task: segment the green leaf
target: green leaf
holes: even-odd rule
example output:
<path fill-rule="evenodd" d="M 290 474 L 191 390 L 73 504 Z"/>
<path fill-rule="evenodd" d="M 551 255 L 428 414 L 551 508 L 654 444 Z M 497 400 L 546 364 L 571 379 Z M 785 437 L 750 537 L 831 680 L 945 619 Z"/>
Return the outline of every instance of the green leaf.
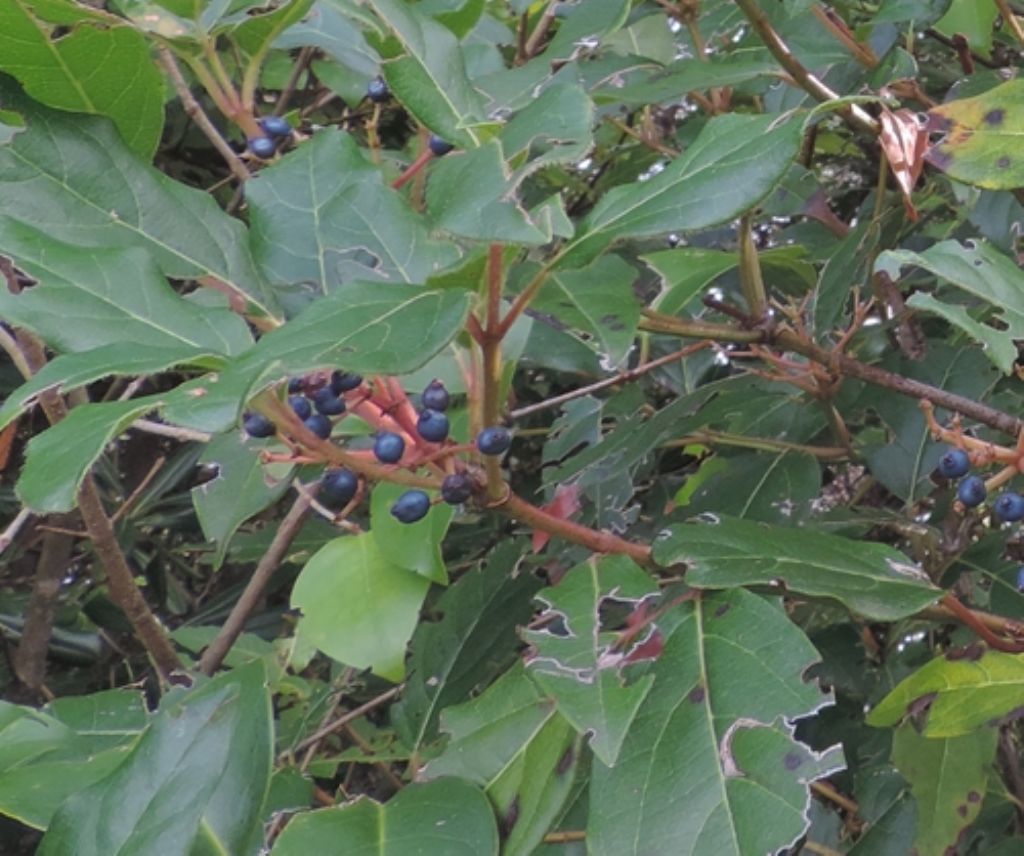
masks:
<path fill-rule="evenodd" d="M 919 669 L 896 686 L 867 716 L 867 723 L 877 727 L 894 725 L 913 710 L 920 712 L 928 710 L 922 734 L 930 738 L 958 737 L 995 721 L 1017 710 L 1021 704 L 1021 694 L 1024 689 L 1024 656 L 986 650 L 983 655 L 975 659 L 938 657 Z"/>
<path fill-rule="evenodd" d="M 547 88 L 527 106 L 516 114 L 503 128 L 500 137 L 505 156 L 517 166 L 516 178 L 519 182 L 527 175 L 551 164 L 574 163 L 584 157 L 593 145 L 592 130 L 594 119 L 594 106 L 584 90 L 576 84 L 556 83 Z"/>
<path fill-rule="evenodd" d="M 962 244 L 954 239 L 937 243 L 921 253 L 904 250 L 891 250 L 880 254 L 875 265 L 876 271 L 885 271 L 895 280 L 899 280 L 901 268 L 906 265 L 920 267 L 965 293 L 990 305 L 995 311 L 990 315 L 999 324 L 995 328 L 969 317 L 963 306 L 943 304 L 925 292 L 914 293 L 907 302 L 909 306 L 934 312 L 959 327 L 970 336 L 983 344 L 987 357 L 1005 373 L 1011 373 L 1017 350 L 1013 340 L 1024 338 L 1024 274 L 1016 263 L 987 242 L 978 240 Z"/>
<path fill-rule="evenodd" d="M 594 48 L 602 37 L 616 31 L 626 22 L 631 4 L 628 0 L 589 0 L 585 8 L 578 4 L 569 6 L 562 10 L 561 20 L 557 31 L 543 51 L 542 58 L 544 62 L 550 63 L 558 59 L 566 59 L 577 54 L 582 44 L 590 45 Z"/>
<path fill-rule="evenodd" d="M 461 331 L 471 295 L 453 290 L 433 290 L 406 285 L 358 282 L 321 299 L 286 324 L 264 335 L 257 344 L 218 374 L 187 383 L 167 395 L 166 419 L 207 431 L 221 431 L 235 425 L 242 403 L 260 391 L 295 374 L 304 374 L 317 369 L 340 367 L 364 374 L 406 374 L 425 364 Z"/>
<path fill-rule="evenodd" d="M 414 853 L 441 854 L 448 856 L 498 856 L 498 833 L 489 803 L 478 788 L 457 779 L 444 780 L 407 786 L 384 805 L 370 799 L 361 799 L 344 806 L 302 813 L 292 819 L 278 838 L 272 851 L 273 856 L 307 856 L 312 853 L 327 854 L 344 852 L 348 856 L 409 856 Z"/>
<path fill-rule="evenodd" d="M 31 379 L 11 393 L 0 408 L 0 428 L 4 427 L 35 403 L 40 393 L 46 390 L 66 392 L 112 375 L 125 376 L 138 376 L 156 373 L 181 365 L 191 365 L 208 369 L 216 369 L 223 365 L 223 359 L 215 354 L 184 344 L 174 347 L 151 346 L 143 347 L 135 343 L 116 343 L 98 347 L 81 353 L 60 355 L 44 365 Z"/>
<path fill-rule="evenodd" d="M 443 754 L 428 765 L 420 774 L 427 778 L 451 774 L 461 775 L 484 787 L 507 831 L 502 854 L 532 854 L 563 808 L 571 793 L 582 749 L 570 724 L 555 712 L 549 701 L 539 694 L 518 663 L 479 698 L 445 710 L 443 717 L 445 729 L 451 732 L 451 741 Z"/>
<path fill-rule="evenodd" d="M 293 25 L 273 43 L 277 49 L 288 50 L 309 46 L 318 48 L 334 61 L 363 80 L 363 84 L 352 94 L 358 99 L 365 95 L 365 84 L 379 72 L 379 57 L 369 46 L 360 29 L 340 11 L 345 7 L 326 0 L 318 0 L 303 21 Z"/>
<path fill-rule="evenodd" d="M 559 621 L 559 633 L 548 630 L 523 631 L 523 637 L 533 648 L 527 663 L 530 674 L 545 691 L 557 700 L 559 712 L 580 732 L 590 734 L 590 745 L 596 756 L 610 766 L 614 766 L 619 751 L 639 707 L 650 690 L 653 679 L 649 675 L 626 686 L 620 669 L 633 647 L 623 650 L 615 648 L 621 634 L 601 628 L 600 609 L 609 602 L 632 604 L 634 608 L 641 600 L 658 591 L 651 578 L 627 557 L 617 556 L 591 560 L 570 570 L 557 586 L 542 590 L 537 597 L 546 607 L 540 618 Z"/>
<path fill-rule="evenodd" d="M 695 247 L 687 247 L 656 252 L 641 256 L 642 260 L 658 273 L 663 281 L 663 287 L 654 306 L 660 312 L 668 314 L 679 314 L 718 277 L 738 266 L 738 254 L 731 252 Z"/>
<path fill-rule="evenodd" d="M 449 579 L 442 555 L 441 546 L 455 510 L 446 503 L 435 505 L 423 519 L 412 524 L 400 523 L 390 512 L 392 505 L 408 489 L 404 486 L 383 482 L 373 486 L 370 513 L 371 533 L 382 556 L 397 566 L 421 575 L 433 582 L 445 585 Z"/>
<path fill-rule="evenodd" d="M 531 597 L 541 584 L 536 577 L 518 566 L 523 544 L 510 541 L 501 545 L 476 567 L 460 576 L 435 604 L 441 619 L 435 622 L 420 621 L 412 638 L 408 678 L 401 699 L 391 710 L 391 719 L 406 745 L 415 753 L 437 737 L 437 722 L 440 712 L 455 703 L 470 697 L 477 688 L 486 684 L 511 661 L 518 643 L 516 629 L 530 620 L 532 614 Z"/>
<path fill-rule="evenodd" d="M 223 212 L 209 194 L 168 178 L 137 157 L 125 145 L 107 119 L 61 113 L 30 102 L 12 86 L 0 83 L 0 102 L 24 115 L 28 126 L 6 146 L 0 146 L 0 193 L 5 201 L 5 213 L 48 234 L 53 239 L 90 247 L 137 247 L 147 250 L 167 277 L 198 280 L 226 291 L 242 306 L 254 312 L 272 315 L 277 304 L 248 254 L 245 228 L 239 221 Z"/>
<path fill-rule="evenodd" d="M 909 783 L 917 806 L 917 827 L 913 851 L 924 856 L 942 856 L 955 847 L 961 833 L 968 828 L 979 814 L 993 765 L 999 733 L 995 728 L 983 729 L 952 738 L 932 739 L 919 735 L 913 726 L 909 723 L 896 730 L 893 738 L 892 761 Z"/>
<path fill-rule="evenodd" d="M 595 94 L 599 103 L 608 102 L 639 106 L 679 99 L 682 94 L 714 87 L 731 86 L 761 79 L 770 80 L 779 76 L 780 72 L 778 65 L 773 59 L 765 57 L 763 51 L 758 51 L 747 57 L 743 53 L 709 57 L 707 61 L 691 57 L 677 62 L 622 87 L 611 85 L 600 87 Z"/>
<path fill-rule="evenodd" d="M 1024 80 L 1010 80 L 975 97 L 949 101 L 929 110 L 928 130 L 945 132 L 944 138 L 930 148 L 926 154 L 926 160 L 958 181 L 993 190 L 1010 190 L 1024 186 L 1024 158 L 1020 157 L 1019 139 L 1024 132 L 1024 118 L 1019 107 L 1024 97 Z"/>
<path fill-rule="evenodd" d="M 38 852 L 42 855 L 107 856 L 132 853 L 191 854 L 194 840 L 201 834 L 217 853 L 254 852 L 262 838 L 260 814 L 271 772 L 272 748 L 270 699 L 261 664 L 241 667 L 186 691 L 176 691 L 165 697 L 160 709 L 128 757 L 110 776 L 71 796 L 58 810 Z"/>
<path fill-rule="evenodd" d="M 736 517 L 785 526 L 797 526 L 810 515 L 813 501 L 821 494 L 822 468 L 813 456 L 796 452 L 787 452 L 782 454 L 748 453 L 729 456 L 716 455 L 702 463 L 697 473 L 689 478 L 676 496 L 676 502 L 692 515 L 706 513 Z"/>
<path fill-rule="evenodd" d="M 773 852 L 790 844 L 806 831 L 811 798 L 806 784 L 839 768 L 843 759 L 838 747 L 819 756 L 794 740 L 788 721 L 809 715 L 829 700 L 803 679 L 807 668 L 819 658 L 813 646 L 778 606 L 739 588 L 682 604 L 680 620 L 653 668 L 654 686 L 640 710 L 613 768 L 595 760 L 592 772 L 587 843 L 593 856 L 662 853 L 731 856 Z"/>
<path fill-rule="evenodd" d="M 468 79 L 461 49 L 456 38 L 447 28 L 401 0 L 368 0 L 368 4 L 380 17 L 400 44 L 402 54 L 384 61 L 384 74 L 389 86 L 399 100 L 419 121 L 451 144 L 466 147 L 475 147 L 481 141 L 472 127 L 482 116 L 480 97 Z"/>
<path fill-rule="evenodd" d="M 44 231 L 5 216 L 0 216 L 0 248 L 17 266 L 39 282 L 16 295 L 5 289 L 0 290 L 0 313 L 7 321 L 31 328 L 52 347 L 61 351 L 86 351 L 115 341 L 162 348 L 191 347 L 229 356 L 251 347 L 252 337 L 243 318 L 228 310 L 197 305 L 177 295 L 147 253 L 137 248 L 80 247 L 54 240 Z"/>
<path fill-rule="evenodd" d="M 381 677 L 397 682 L 404 676 L 405 647 L 416 625 L 420 607 L 429 585 L 428 580 L 387 560 L 370 532 L 358 535 L 340 537 L 326 544 L 306 564 L 296 581 L 291 596 L 292 607 L 303 611 L 296 634 L 306 643 L 314 645 L 330 657 L 357 669 L 370 668 Z"/>
<path fill-rule="evenodd" d="M 207 539 L 217 544 L 212 561 L 214 569 L 220 568 L 232 537 L 240 525 L 278 500 L 290 487 L 292 469 L 271 476 L 260 459 L 257 449 L 247 442 L 242 432 L 233 431 L 215 437 L 205 446 L 199 464 L 215 467 L 216 476 L 192 489 L 191 496 L 198 520 Z"/>
<path fill-rule="evenodd" d="M 135 420 L 160 404 L 158 395 L 129 400 L 86 404 L 72 409 L 65 419 L 34 437 L 28 444 L 24 466 L 16 488 L 18 496 L 26 506 L 40 512 L 69 511 L 75 506 L 77 492 L 86 474 L 107 445 Z"/>
<path fill-rule="evenodd" d="M 641 306 L 633 291 L 632 286 L 637 277 L 637 271 L 620 257 L 613 255 L 597 259 L 585 268 L 554 271 L 531 306 L 534 310 L 552 315 L 561 323 L 586 335 L 588 345 L 604 358 L 604 365 L 615 368 L 620 367 L 632 350 L 640 317 Z"/>
<path fill-rule="evenodd" d="M 802 124 L 798 119 L 767 115 L 730 114 L 711 119 L 689 149 L 650 179 L 614 188 L 601 199 L 580 227 L 576 238 L 563 250 L 562 263 L 580 265 L 600 254 L 612 240 L 627 237 L 644 237 L 676 231 L 695 230 L 727 221 L 753 206 L 770 192 L 786 173 L 796 153 Z"/>
<path fill-rule="evenodd" d="M 699 588 L 724 588 L 743 585 L 780 586 L 791 592 L 838 600 L 857 613 L 876 620 L 894 620 L 911 614 L 935 602 L 943 593 L 931 585 L 924 573 L 903 554 L 885 544 L 857 541 L 819 532 L 778 527 L 732 518 L 723 518 L 712 524 L 672 526 L 667 536 L 655 542 L 654 558 L 663 565 L 686 563 L 686 583 Z"/>
<path fill-rule="evenodd" d="M 33 15 L 31 2 L 13 0 L 0 6 L 0 68 L 17 78 L 31 97 L 51 107 L 69 111 L 105 115 L 113 120 L 126 144 L 142 158 L 151 159 L 161 136 L 164 118 L 164 95 L 162 78 L 153 61 L 145 38 L 132 27 L 78 25 L 63 35 Z"/>
<path fill-rule="evenodd" d="M 430 236 L 425 220 L 407 205 L 400 195 L 385 185 L 379 169 L 371 163 L 350 135 L 328 130 L 316 134 L 311 140 L 261 172 L 245 186 L 250 212 L 252 253 L 272 282 L 297 286 L 304 297 L 287 296 L 288 304 L 302 305 L 317 295 L 328 294 L 353 281 L 378 279 L 393 282 L 423 283 L 430 275 L 454 262 L 459 254 L 455 247 Z"/>
<path fill-rule="evenodd" d="M 513 177 L 505 161 L 499 141 L 491 140 L 480 147 L 466 152 L 452 153 L 434 167 L 427 188 L 428 209 L 437 226 L 455 235 L 479 240 L 531 244 L 543 244 L 551 240 L 551 229 L 534 222 L 515 197 Z"/>

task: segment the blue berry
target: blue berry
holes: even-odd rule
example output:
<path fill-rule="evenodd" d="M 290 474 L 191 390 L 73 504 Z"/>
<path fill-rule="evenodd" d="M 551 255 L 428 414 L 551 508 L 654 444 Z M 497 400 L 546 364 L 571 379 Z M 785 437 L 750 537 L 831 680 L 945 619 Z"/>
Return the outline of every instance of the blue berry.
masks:
<path fill-rule="evenodd" d="M 436 135 L 431 135 L 428 142 L 428 147 L 434 156 L 441 157 L 452 151 L 454 146 Z"/>
<path fill-rule="evenodd" d="M 346 405 L 344 400 L 338 397 L 330 386 L 319 389 L 312 396 L 314 406 L 319 413 L 329 416 L 340 415 L 346 411 Z"/>
<path fill-rule="evenodd" d="M 248 140 L 248 147 L 251 152 L 258 157 L 265 160 L 271 158 L 274 154 L 276 150 L 276 143 L 270 137 L 264 136 L 260 136 Z"/>
<path fill-rule="evenodd" d="M 259 121 L 260 126 L 264 132 L 272 137 L 277 137 L 282 138 L 291 136 L 292 132 L 292 128 L 289 122 L 285 118 L 278 116 L 272 115 L 261 118 Z"/>
<path fill-rule="evenodd" d="M 429 409 L 422 410 L 417 423 L 417 431 L 422 438 L 430 442 L 442 442 L 447 438 L 449 431 L 449 421 L 445 413 Z"/>
<path fill-rule="evenodd" d="M 511 444 L 511 434 L 507 429 L 501 426 L 491 426 L 482 430 L 477 437 L 476 444 L 478 449 L 482 454 L 490 456 L 498 456 L 507 451 Z"/>
<path fill-rule="evenodd" d="M 1007 522 L 1015 522 L 1024 519 L 1024 497 L 1014 492 L 1005 492 L 996 498 L 993 504 L 993 508 L 1000 519 Z"/>
<path fill-rule="evenodd" d="M 395 463 L 399 461 L 404 453 L 405 447 L 405 442 L 401 436 L 392 432 L 382 432 L 377 436 L 374 446 L 374 455 L 383 463 Z"/>
<path fill-rule="evenodd" d="M 345 372 L 335 371 L 332 373 L 330 386 L 336 395 L 356 389 L 362 384 L 363 380 L 361 375 Z"/>
<path fill-rule="evenodd" d="M 454 506 L 465 502 L 473 495 L 473 485 L 468 475 L 461 473 L 457 473 L 446 476 L 441 485 L 441 495 L 444 501 Z"/>
<path fill-rule="evenodd" d="M 311 432 L 321 439 L 328 439 L 331 435 L 332 429 L 332 425 L 329 419 L 324 415 L 320 413 L 315 413 L 304 420 L 304 424 Z"/>
<path fill-rule="evenodd" d="M 287 387 L 288 394 L 302 393 L 305 386 L 305 378 L 301 376 L 297 376 L 289 379 Z"/>
<path fill-rule="evenodd" d="M 353 499 L 357 492 L 359 483 L 358 476 L 350 470 L 342 468 L 327 471 L 322 478 L 318 489 L 317 496 L 320 502 L 327 507 L 333 510 L 341 509 Z"/>
<path fill-rule="evenodd" d="M 970 468 L 970 460 L 968 455 L 964 450 L 957 448 L 952 448 L 945 452 L 939 460 L 938 469 L 939 473 L 944 477 L 950 479 L 956 479 L 966 475 Z"/>
<path fill-rule="evenodd" d="M 1024 567 L 1020 567 L 1017 572 L 1017 578 L 1016 587 L 1018 592 L 1024 593 Z"/>
<path fill-rule="evenodd" d="M 450 395 L 442 382 L 438 380 L 433 380 L 424 390 L 421 396 L 421 402 L 424 407 L 436 411 L 446 411 L 450 403 Z"/>
<path fill-rule="evenodd" d="M 408 524 L 414 523 L 424 518 L 428 512 L 431 504 L 429 496 L 421 490 L 411 490 L 402 494 L 391 507 L 391 514 L 400 522 Z"/>
<path fill-rule="evenodd" d="M 243 428 L 248 435 L 254 438 L 264 438 L 273 436 L 276 432 L 274 424 L 266 417 L 259 413 L 247 413 L 243 419 Z"/>
<path fill-rule="evenodd" d="M 382 103 L 388 101 L 391 93 L 386 83 L 382 77 L 378 76 L 371 80 L 367 89 L 367 96 L 372 103 Z"/>
<path fill-rule="evenodd" d="M 960 483 L 957 495 L 959 500 L 966 506 L 970 508 L 978 506 L 985 500 L 987 492 L 984 481 L 981 477 L 975 475 L 966 478 Z"/>
<path fill-rule="evenodd" d="M 302 396 L 297 395 L 289 397 L 288 402 L 293 411 L 299 419 L 306 420 L 312 413 L 312 406 L 308 399 Z"/>

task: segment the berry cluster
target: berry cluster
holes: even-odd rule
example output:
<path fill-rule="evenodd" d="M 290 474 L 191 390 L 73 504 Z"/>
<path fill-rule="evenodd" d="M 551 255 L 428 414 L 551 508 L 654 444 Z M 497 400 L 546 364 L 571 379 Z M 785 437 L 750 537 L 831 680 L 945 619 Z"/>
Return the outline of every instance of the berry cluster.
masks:
<path fill-rule="evenodd" d="M 449 440 L 450 424 L 447 412 L 452 398 L 443 383 L 434 379 L 419 396 L 420 406 L 418 412 L 398 385 L 380 377 L 367 384 L 360 375 L 336 370 L 329 376 L 322 372 L 290 379 L 287 386 L 288 404 L 292 412 L 312 434 L 323 440 L 330 439 L 336 421 L 352 411 L 376 428 L 372 449 L 349 451 L 350 455 L 390 466 L 402 466 L 413 472 L 427 464 L 445 475 L 440 487 L 441 500 L 453 505 L 465 504 L 482 485 L 455 454 L 470 448 L 457 446 Z M 358 498 L 361 477 L 351 469 L 345 466 L 327 469 L 320 482 L 316 498 L 328 509 L 338 512 Z M 421 489 L 405 491 L 392 505 L 391 514 L 402 523 L 414 523 L 426 517 L 432 504 L 429 495 Z M 512 436 L 509 430 L 501 426 L 490 426 L 479 432 L 474 446 L 481 455 L 500 456 L 510 448 Z M 256 412 L 244 414 L 243 425 L 247 434 L 256 438 L 277 436 L 291 447 L 290 441 L 266 415 Z M 282 459 L 273 453 L 264 452 L 266 460 Z"/>
<path fill-rule="evenodd" d="M 250 153 L 263 160 L 267 160 L 272 157 L 281 143 L 292 136 L 293 130 L 289 122 L 281 116 L 270 115 L 259 119 L 259 125 L 264 134 L 260 136 L 250 138 L 247 142 Z"/>
<path fill-rule="evenodd" d="M 950 448 L 941 457 L 937 468 L 940 475 L 951 480 L 960 480 L 957 491 L 957 499 L 966 508 L 974 508 L 982 504 L 986 499 L 988 492 L 985 481 L 980 475 L 968 475 L 972 463 L 967 452 L 959 448 Z M 1024 519 L 1024 497 L 1015 492 L 1007 491 L 998 495 L 991 505 L 992 509 L 998 519 L 1004 522 L 1016 522 Z"/>

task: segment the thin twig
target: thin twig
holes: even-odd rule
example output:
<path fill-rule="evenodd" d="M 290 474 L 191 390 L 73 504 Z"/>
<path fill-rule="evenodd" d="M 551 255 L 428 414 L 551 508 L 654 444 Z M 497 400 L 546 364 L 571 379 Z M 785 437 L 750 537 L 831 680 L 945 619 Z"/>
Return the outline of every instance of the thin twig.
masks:
<path fill-rule="evenodd" d="M 241 182 L 246 182 L 252 174 L 213 124 L 193 95 L 172 53 L 168 48 L 162 46 L 157 49 L 159 61 L 166 71 L 181 101 L 186 113 L 196 124 L 223 158 L 236 178 Z"/>
<path fill-rule="evenodd" d="M 299 80 L 317 50 L 309 45 L 301 49 L 287 81 L 278 98 L 273 111 L 274 115 L 282 116 L 286 111 L 288 104 L 296 89 Z"/>
<path fill-rule="evenodd" d="M 156 460 L 153 465 L 126 500 L 121 505 L 111 517 L 111 522 L 115 523 L 123 517 L 138 501 L 142 494 L 156 476 L 166 462 L 166 456 L 160 455 Z"/>
<path fill-rule="evenodd" d="M 192 441 L 208 443 L 212 438 L 211 434 L 193 429 L 168 425 L 148 419 L 139 419 L 132 423 L 131 427 L 144 432 L 167 437 L 185 442 Z"/>
<path fill-rule="evenodd" d="M 306 494 L 300 493 L 279 525 L 270 546 L 261 558 L 256 568 L 220 631 L 203 653 L 198 664 L 198 671 L 208 676 L 212 675 L 220 666 L 244 628 L 246 622 L 261 600 L 266 588 L 305 521 L 309 508 L 309 500 Z"/>
<path fill-rule="evenodd" d="M 509 415 L 511 419 L 516 420 L 534 413 L 560 406 L 568 402 L 604 389 L 637 379 L 656 369 L 682 359 L 709 346 L 710 342 L 703 340 L 628 370 L 619 373 L 614 376 L 528 406 L 511 411 Z"/>
<path fill-rule="evenodd" d="M 995 4 L 1004 22 L 1013 34 L 1017 41 L 1024 45 L 1024 30 L 1022 30 L 1021 25 L 1013 11 L 1006 0 L 995 0 Z"/>
<path fill-rule="evenodd" d="M 278 757 L 278 761 L 282 763 L 287 760 L 289 756 L 303 751 L 326 736 L 342 728 L 348 723 L 359 718 L 398 695 L 402 688 L 401 686 L 395 686 L 343 715 L 320 729 L 312 735 L 301 742 L 289 752 L 283 753 Z"/>
<path fill-rule="evenodd" d="M 523 52 L 526 59 L 530 59 L 536 55 L 541 44 L 555 18 L 555 10 L 558 4 L 557 0 L 549 0 L 548 4 L 526 42 Z"/>
<path fill-rule="evenodd" d="M 25 380 L 30 379 L 33 373 L 24 355 L 15 339 L 1 323 L 0 325 L 0 346 L 7 354 L 19 372 Z"/>

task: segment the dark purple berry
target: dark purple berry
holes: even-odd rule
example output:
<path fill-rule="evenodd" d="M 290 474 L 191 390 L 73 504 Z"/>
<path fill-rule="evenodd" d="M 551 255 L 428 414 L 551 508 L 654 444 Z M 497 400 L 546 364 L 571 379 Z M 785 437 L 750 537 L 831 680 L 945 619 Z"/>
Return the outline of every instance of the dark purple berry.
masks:
<path fill-rule="evenodd" d="M 289 379 L 287 387 L 288 394 L 298 394 L 303 392 L 305 387 L 305 378 L 302 376 L 297 376 Z"/>
<path fill-rule="evenodd" d="M 391 94 L 387 84 L 382 77 L 378 76 L 370 81 L 367 90 L 367 96 L 372 103 L 383 103 L 389 100 Z"/>
<path fill-rule="evenodd" d="M 362 384 L 363 380 L 362 376 L 348 372 L 334 371 L 331 377 L 330 387 L 336 395 L 356 389 Z"/>
<path fill-rule="evenodd" d="M 457 473 L 446 476 L 442 483 L 441 490 L 441 495 L 444 501 L 453 505 L 463 504 L 473 495 L 473 485 L 469 476 L 463 473 Z"/>
<path fill-rule="evenodd" d="M 309 400 L 302 396 L 295 395 L 289 397 L 288 402 L 293 411 L 299 419 L 306 420 L 312 413 L 312 406 Z"/>
<path fill-rule="evenodd" d="M 1020 567 L 1017 572 L 1016 588 L 1019 593 L 1024 593 L 1024 567 Z"/>
<path fill-rule="evenodd" d="M 430 442 L 442 442 L 447 438 L 449 431 L 449 420 L 445 414 L 436 410 L 424 409 L 420 414 L 417 424 L 417 430 L 421 438 Z"/>
<path fill-rule="evenodd" d="M 264 136 L 260 136 L 248 140 L 248 147 L 251 152 L 258 157 L 265 160 L 271 158 L 274 154 L 276 150 L 276 143 L 270 137 Z"/>
<path fill-rule="evenodd" d="M 326 386 L 316 391 L 312 396 L 313 403 L 317 411 L 322 414 L 329 416 L 340 415 L 346 411 L 346 405 L 344 400 L 338 397 L 330 386 Z"/>
<path fill-rule="evenodd" d="M 975 475 L 967 477 L 960 483 L 957 495 L 959 500 L 968 508 L 972 508 L 978 506 L 985 500 L 987 492 L 984 480 L 980 477 Z"/>
<path fill-rule="evenodd" d="M 392 432 L 382 432 L 377 436 L 374 446 L 374 454 L 380 462 L 389 464 L 398 462 L 404 453 L 405 447 L 405 442 L 401 436 Z"/>
<path fill-rule="evenodd" d="M 349 503 L 354 497 L 358 489 L 359 481 L 357 475 L 348 469 L 341 468 L 325 472 L 321 480 L 317 494 L 317 497 L 322 504 L 333 510 L 339 510 Z"/>
<path fill-rule="evenodd" d="M 424 390 L 421 396 L 421 402 L 424 407 L 436 411 L 446 411 L 450 403 L 450 395 L 442 382 L 438 380 L 433 380 Z"/>
<path fill-rule="evenodd" d="M 424 518 L 430 509 L 430 498 L 426 493 L 420 490 L 411 490 L 402 494 L 391 507 L 391 513 L 398 521 L 408 524 L 414 523 Z"/>
<path fill-rule="evenodd" d="M 493 456 L 502 455 L 511 446 L 511 433 L 505 428 L 501 426 L 491 426 L 482 430 L 477 437 L 476 444 L 479 451 L 484 455 Z"/>
<path fill-rule="evenodd" d="M 315 413 L 304 420 L 305 426 L 314 434 L 321 439 L 327 439 L 331 436 L 332 428 L 332 424 L 326 416 L 320 413 Z"/>
<path fill-rule="evenodd" d="M 260 126 L 264 132 L 272 137 L 282 138 L 291 136 L 293 130 L 289 122 L 285 118 L 278 116 L 272 115 L 261 118 L 259 121 Z"/>
<path fill-rule="evenodd" d="M 266 417 L 259 413 L 247 413 L 243 419 L 243 427 L 245 431 L 250 437 L 257 438 L 264 438 L 274 436 L 276 429 L 273 423 Z"/>
<path fill-rule="evenodd" d="M 956 479 L 966 475 L 970 468 L 970 458 L 964 450 L 957 448 L 953 448 L 946 451 L 941 457 L 939 461 L 938 468 L 939 473 L 944 477 L 948 479 Z"/>
<path fill-rule="evenodd" d="M 998 496 L 993 503 L 993 509 L 1002 521 L 1011 522 L 1019 521 L 1024 518 L 1024 497 L 1014 492 L 1005 492 Z"/>
<path fill-rule="evenodd" d="M 442 157 L 453 150 L 454 146 L 437 135 L 431 135 L 428 142 L 428 146 L 433 155 L 438 157 Z"/>

